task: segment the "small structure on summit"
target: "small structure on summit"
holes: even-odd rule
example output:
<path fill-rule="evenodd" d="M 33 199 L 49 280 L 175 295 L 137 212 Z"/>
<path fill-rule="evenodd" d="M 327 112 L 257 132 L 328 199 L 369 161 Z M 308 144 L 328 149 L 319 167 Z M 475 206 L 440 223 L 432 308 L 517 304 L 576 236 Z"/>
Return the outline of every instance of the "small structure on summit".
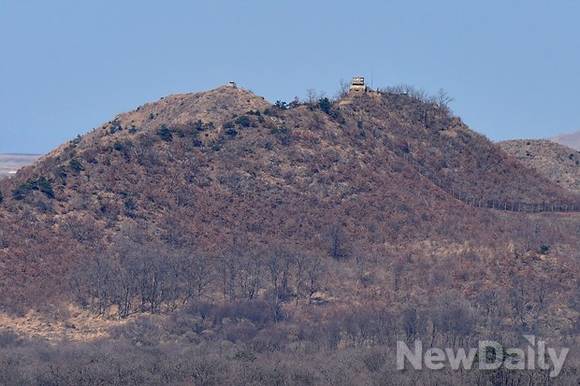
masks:
<path fill-rule="evenodd" d="M 352 78 L 352 79 L 349 91 L 352 93 L 364 93 L 368 90 L 365 84 L 365 78 L 361 76 L 356 76 Z"/>
<path fill-rule="evenodd" d="M 232 81 L 229 81 L 227 84 L 228 87 L 233 88 L 237 88 L 237 86 L 236 82 Z"/>

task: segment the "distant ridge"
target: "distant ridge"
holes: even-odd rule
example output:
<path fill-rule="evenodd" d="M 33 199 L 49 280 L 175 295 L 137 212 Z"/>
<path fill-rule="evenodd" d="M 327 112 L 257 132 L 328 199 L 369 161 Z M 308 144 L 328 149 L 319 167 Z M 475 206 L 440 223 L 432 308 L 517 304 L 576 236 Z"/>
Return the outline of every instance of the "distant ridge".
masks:
<path fill-rule="evenodd" d="M 0 157 L 37 157 L 37 158 L 41 156 L 40 154 L 30 153 L 0 153 Z"/>
<path fill-rule="evenodd" d="M 560 144 L 546 140 L 513 140 L 511 141 L 505 141 L 498 144 L 502 149 L 525 165 L 537 171 L 544 176 L 560 186 L 573 192 L 580 193 L 580 152 Z"/>
<path fill-rule="evenodd" d="M 33 163 L 42 155 L 35 154 L 13 153 L 5 153 L 0 155 L 0 179 L 14 173 L 21 168 L 29 165 Z"/>
<path fill-rule="evenodd" d="M 567 146 L 573 149 L 580 151 L 580 131 L 577 131 L 573 133 L 563 134 L 550 139 L 552 140 L 551 141 L 558 143 L 562 145 Z"/>

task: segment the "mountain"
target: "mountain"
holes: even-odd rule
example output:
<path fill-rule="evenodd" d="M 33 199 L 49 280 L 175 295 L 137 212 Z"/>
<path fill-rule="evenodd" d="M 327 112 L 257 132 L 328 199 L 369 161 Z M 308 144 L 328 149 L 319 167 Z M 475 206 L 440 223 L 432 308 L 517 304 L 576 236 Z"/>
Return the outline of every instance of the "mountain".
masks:
<path fill-rule="evenodd" d="M 568 134 L 566 134 L 560 135 L 550 139 L 552 141 L 560 144 L 574 149 L 580 151 L 580 131 L 577 132 Z"/>
<path fill-rule="evenodd" d="M 487 139 L 473 131 L 443 105 L 406 93 L 390 90 L 346 96 L 335 102 L 324 98 L 313 103 L 272 103 L 238 87 L 222 87 L 205 92 L 170 96 L 118 116 L 94 130 L 63 145 L 0 184 L 3 199 L 0 208 L 0 303 L 5 311 L 25 312 L 27 308 L 67 301 L 102 314 L 116 311 L 121 318 L 140 312 L 159 313 L 186 303 L 196 294 L 209 302 L 273 299 L 275 311 L 281 306 L 287 313 L 302 304 L 308 316 L 318 304 L 332 304 L 337 310 L 363 304 L 378 304 L 398 311 L 411 304 L 426 308 L 442 293 L 453 291 L 477 307 L 489 301 L 488 295 L 511 302 L 511 287 L 524 288 L 530 308 L 520 308 L 518 323 L 551 326 L 566 330 L 576 314 L 574 277 L 578 276 L 579 235 L 569 230 L 580 228 L 579 197 L 511 157 Z M 539 320 L 536 293 L 550 288 L 551 298 L 541 308 L 555 310 Z M 496 316 L 508 324 L 517 323 L 501 312 Z"/>
<path fill-rule="evenodd" d="M 580 152 L 573 149 L 548 140 L 513 140 L 498 143 L 501 148 L 527 166 L 538 171 L 541 174 L 555 183 L 569 190 L 580 193 Z"/>
<path fill-rule="evenodd" d="M 19 169 L 23 167 L 31 164 L 40 157 L 39 155 L 21 154 L 0 154 L 0 179 L 14 173 Z"/>
<path fill-rule="evenodd" d="M 544 382 L 546 373 L 523 372 L 416 372 L 395 372 L 393 348 L 397 340 L 430 342 L 435 347 L 454 347 L 488 338 L 519 345 L 525 332 L 570 345 L 577 336 L 579 315 L 580 196 L 546 177 L 544 168 L 534 169 L 469 128 L 445 106 L 410 90 L 389 89 L 348 94 L 339 99 L 272 104 L 244 89 L 229 86 L 198 93 L 175 95 L 136 108 L 61 146 L 0 183 L 0 358 L 0 383 L 117 384 L 329 384 L 454 384 L 497 383 L 498 374 L 509 383 Z M 577 362 L 572 362 L 563 373 L 564 384 L 575 382 Z"/>

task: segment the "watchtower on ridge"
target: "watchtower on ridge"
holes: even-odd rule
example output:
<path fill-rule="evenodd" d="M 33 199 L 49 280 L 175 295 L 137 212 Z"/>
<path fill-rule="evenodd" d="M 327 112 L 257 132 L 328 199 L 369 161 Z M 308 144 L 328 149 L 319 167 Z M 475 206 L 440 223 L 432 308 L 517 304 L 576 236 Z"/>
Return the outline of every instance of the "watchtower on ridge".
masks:
<path fill-rule="evenodd" d="M 365 84 L 365 78 L 362 76 L 357 76 L 353 77 L 350 85 L 349 92 L 352 93 L 361 94 L 366 92 L 367 91 L 367 87 Z"/>

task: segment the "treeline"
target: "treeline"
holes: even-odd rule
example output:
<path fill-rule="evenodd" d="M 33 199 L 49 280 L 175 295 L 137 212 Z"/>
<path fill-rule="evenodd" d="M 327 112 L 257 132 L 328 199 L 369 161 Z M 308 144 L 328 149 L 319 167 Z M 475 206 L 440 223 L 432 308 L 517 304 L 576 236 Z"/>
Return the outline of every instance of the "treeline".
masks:
<path fill-rule="evenodd" d="M 549 212 L 580 212 L 580 204 L 549 203 L 545 202 L 539 203 L 530 203 L 517 201 L 515 202 L 508 202 L 496 200 L 480 200 L 462 192 L 458 192 L 451 190 L 453 191 L 448 191 L 452 196 L 468 205 L 479 208 L 483 208 L 507 211 L 516 212 L 534 213 Z M 444 188 L 443 183 L 440 184 L 436 181 L 433 182 L 438 186 Z"/>
<path fill-rule="evenodd" d="M 270 252 L 256 253 L 234 251 L 212 256 L 202 253 L 180 253 L 170 252 L 160 247 L 150 247 L 126 252 L 111 252 L 85 258 L 70 275 L 73 296 L 79 304 L 98 314 L 112 313 L 123 318 L 135 313 L 159 313 L 174 310 L 187 304 L 211 299 L 216 301 L 233 303 L 239 301 L 265 300 L 274 312 L 278 312 L 281 303 L 285 301 L 312 301 L 315 293 L 321 289 L 325 260 L 305 254 L 294 253 L 279 247 Z"/>
<path fill-rule="evenodd" d="M 538 278 L 533 281 L 514 275 L 509 287 L 482 290 L 468 299 L 460 293 L 449 290 L 428 300 L 429 306 L 418 304 L 413 306 L 410 297 L 392 304 L 393 310 L 388 310 L 382 302 L 371 302 L 368 307 L 361 307 L 346 320 L 339 314 L 329 317 L 328 312 L 340 309 L 340 303 L 332 302 L 333 291 L 326 288 L 333 271 L 327 258 L 310 256 L 280 248 L 267 252 L 225 253 L 215 256 L 199 253 L 168 253 L 154 246 L 131 253 L 105 255 L 85 259 L 71 275 L 72 292 L 76 303 L 96 314 L 117 318 L 125 318 L 137 314 L 170 314 L 184 312 L 213 323 L 197 331 L 218 329 L 223 320 L 248 320 L 256 326 L 292 319 L 295 311 L 303 309 L 315 315 L 318 309 L 328 313 L 319 323 L 327 323 L 321 334 L 333 331 L 341 342 L 364 342 L 383 343 L 401 335 L 407 339 L 424 338 L 431 340 L 442 339 L 445 344 L 473 335 L 476 328 L 492 331 L 491 327 L 509 319 L 513 328 L 529 333 L 536 333 L 543 330 L 546 324 L 544 317 L 554 301 L 553 296 L 564 289 L 552 285 L 544 279 Z M 351 271 L 356 275 L 355 282 L 343 284 L 363 289 L 374 281 L 372 271 L 380 275 L 378 264 L 386 264 L 391 278 L 380 286 L 385 289 L 385 298 L 404 296 L 421 287 L 409 281 L 413 277 L 405 273 L 405 267 L 397 264 L 388 269 L 388 261 L 380 262 L 363 261 L 360 257 L 333 261 L 344 271 Z M 446 288 L 446 273 L 435 267 L 428 280 L 432 289 Z M 564 328 L 561 335 L 574 334 L 576 330 Z"/>

